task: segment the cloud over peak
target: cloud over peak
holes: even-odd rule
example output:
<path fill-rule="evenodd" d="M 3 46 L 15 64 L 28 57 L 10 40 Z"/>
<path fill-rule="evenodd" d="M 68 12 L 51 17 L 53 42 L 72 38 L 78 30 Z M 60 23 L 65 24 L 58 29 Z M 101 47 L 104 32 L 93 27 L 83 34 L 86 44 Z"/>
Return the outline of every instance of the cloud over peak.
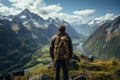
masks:
<path fill-rule="evenodd" d="M 116 16 L 114 14 L 108 13 L 103 16 L 96 18 L 94 19 L 97 20 L 103 20 L 101 21 L 106 20 L 113 20 Z"/>
<path fill-rule="evenodd" d="M 103 16 L 99 17 L 98 16 L 94 16 L 95 12 L 97 12 L 97 10 L 96 9 L 92 9 L 78 10 L 72 12 L 74 13 L 68 14 L 63 12 L 65 7 L 62 7 L 60 3 L 49 5 L 48 5 L 43 1 L 45 0 L 8 0 L 7 3 L 8 4 L 0 3 L 0 14 L 5 15 L 14 15 L 18 14 L 23 11 L 23 10 L 27 8 L 28 9 L 32 12 L 39 15 L 40 16 L 45 19 L 46 19 L 50 17 L 55 18 L 57 17 L 66 21 L 70 23 L 77 22 L 80 24 L 84 24 L 86 23 L 90 20 L 102 20 L 100 21 L 104 20 L 111 19 L 111 16 L 113 19 L 115 15 L 111 14 L 107 14 Z"/>
<path fill-rule="evenodd" d="M 25 9 L 27 8 L 28 9 L 32 12 L 36 13 L 41 16 L 41 17 L 46 18 L 57 15 L 63 8 L 59 5 L 61 4 L 46 5 L 47 4 L 43 1 L 45 0 L 8 0 L 10 5 L 10 7 L 9 7 L 6 5 L 4 5 L 0 3 L 0 13 L 3 13 L 5 15 L 12 15 L 10 14 L 15 15 L 19 13 Z"/>
<path fill-rule="evenodd" d="M 94 14 L 96 10 L 90 9 L 84 9 L 86 10 L 76 11 L 72 12 L 77 15 L 84 16 L 90 16 Z"/>
<path fill-rule="evenodd" d="M 46 19 L 50 17 L 54 18 L 59 17 L 61 19 L 63 19 L 69 22 L 73 22 L 75 20 L 80 20 L 81 18 L 81 16 L 75 15 L 71 15 L 63 13 L 62 14 L 63 7 L 61 7 L 61 5 L 59 3 L 50 5 L 48 5 L 43 1 L 45 0 L 9 0 L 11 6 L 9 7 L 6 5 L 0 4 L 0 13 L 3 13 L 5 15 L 12 15 L 10 14 L 14 15 L 18 14 L 22 11 L 27 8 L 28 9 L 32 12 L 37 14 L 43 18 Z"/>

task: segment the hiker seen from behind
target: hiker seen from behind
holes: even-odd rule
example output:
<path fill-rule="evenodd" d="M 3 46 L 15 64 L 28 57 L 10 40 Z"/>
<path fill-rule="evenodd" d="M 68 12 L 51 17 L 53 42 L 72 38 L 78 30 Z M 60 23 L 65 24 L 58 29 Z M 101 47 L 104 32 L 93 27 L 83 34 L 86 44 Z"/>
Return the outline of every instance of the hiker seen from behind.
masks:
<path fill-rule="evenodd" d="M 58 32 L 52 37 L 50 45 L 50 55 L 54 64 L 55 70 L 55 76 L 54 80 L 60 80 L 60 69 L 62 66 L 63 74 L 63 80 L 69 80 L 69 73 L 68 75 L 69 71 L 69 64 L 71 60 L 73 52 L 72 42 L 70 37 L 69 36 L 65 31 L 66 31 L 66 27 L 64 25 L 60 25 L 58 28 Z"/>

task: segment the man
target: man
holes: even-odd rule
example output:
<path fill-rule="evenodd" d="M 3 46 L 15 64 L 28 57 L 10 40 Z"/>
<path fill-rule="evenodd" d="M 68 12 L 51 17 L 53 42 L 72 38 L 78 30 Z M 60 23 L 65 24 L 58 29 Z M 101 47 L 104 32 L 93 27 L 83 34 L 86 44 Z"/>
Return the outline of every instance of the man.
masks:
<path fill-rule="evenodd" d="M 69 65 L 73 52 L 72 42 L 71 39 L 65 31 L 66 29 L 64 25 L 60 25 L 58 28 L 58 33 L 57 33 L 52 37 L 50 45 L 50 56 L 51 56 L 53 63 L 54 61 L 55 71 L 55 80 L 60 80 L 60 74 L 59 76 L 60 72 L 60 68 L 62 67 L 63 73 L 63 78 L 64 80 L 68 80 L 69 79 L 68 75 L 68 71 Z"/>

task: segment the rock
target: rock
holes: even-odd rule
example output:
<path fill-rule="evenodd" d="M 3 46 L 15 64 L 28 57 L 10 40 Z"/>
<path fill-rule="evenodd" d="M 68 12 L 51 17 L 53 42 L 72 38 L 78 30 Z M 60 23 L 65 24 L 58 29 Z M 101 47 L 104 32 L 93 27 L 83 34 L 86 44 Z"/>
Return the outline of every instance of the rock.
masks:
<path fill-rule="evenodd" d="M 40 78 L 42 77 L 40 75 L 36 75 L 34 76 L 29 78 L 28 80 L 42 80 Z"/>
<path fill-rule="evenodd" d="M 44 74 L 35 75 L 35 76 L 29 78 L 29 80 L 50 80 L 48 74 L 44 73 Z"/>
<path fill-rule="evenodd" d="M 86 58 L 86 56 L 82 54 L 81 53 L 80 58 Z"/>
<path fill-rule="evenodd" d="M 116 76 L 120 76 L 120 70 L 116 70 L 114 73 Z"/>
<path fill-rule="evenodd" d="M 70 70 L 78 70 L 79 68 L 79 66 L 75 60 L 72 60 L 69 66 Z"/>
<path fill-rule="evenodd" d="M 92 62 L 94 61 L 94 59 L 93 55 L 90 55 L 88 58 L 89 61 Z"/>
<path fill-rule="evenodd" d="M 49 76 L 46 74 L 41 74 L 41 80 L 49 80 Z"/>
<path fill-rule="evenodd" d="M 48 65 L 48 69 L 53 69 L 54 67 L 54 63 L 52 62 Z"/>
<path fill-rule="evenodd" d="M 84 76 L 85 75 L 80 75 L 74 78 L 72 79 L 75 80 L 86 80 Z"/>
<path fill-rule="evenodd" d="M 4 78 L 1 80 L 12 80 L 12 78 L 11 74 L 8 74 L 2 77 Z"/>
<path fill-rule="evenodd" d="M 72 80 L 80 74 L 77 72 L 73 72 L 75 73 L 71 74 L 71 78 Z"/>
<path fill-rule="evenodd" d="M 94 60 L 94 59 L 93 55 L 89 55 L 89 56 L 81 54 L 80 57 L 81 58 L 85 59 L 91 62 L 95 61 Z"/>
<path fill-rule="evenodd" d="M 78 76 L 76 75 L 72 75 L 71 78 L 72 80 L 76 77 Z"/>
<path fill-rule="evenodd" d="M 24 76 L 25 72 L 23 71 L 16 71 L 18 72 L 13 72 L 12 75 L 15 76 Z"/>
<path fill-rule="evenodd" d="M 15 76 L 24 76 L 24 71 L 16 71 L 18 72 L 7 73 L 9 74 L 5 73 L 7 74 L 3 74 L 0 76 L 0 80 L 13 80 L 11 79 Z"/>
<path fill-rule="evenodd" d="M 80 59 L 80 58 L 74 54 L 72 55 L 72 59 L 78 61 L 79 63 Z"/>

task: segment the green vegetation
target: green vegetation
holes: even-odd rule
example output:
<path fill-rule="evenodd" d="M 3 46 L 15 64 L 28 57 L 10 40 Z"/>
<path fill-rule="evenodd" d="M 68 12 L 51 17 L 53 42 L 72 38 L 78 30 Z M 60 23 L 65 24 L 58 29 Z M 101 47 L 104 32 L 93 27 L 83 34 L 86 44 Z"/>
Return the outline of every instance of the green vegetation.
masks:
<path fill-rule="evenodd" d="M 28 63 L 24 66 L 28 69 L 27 70 L 33 71 L 38 69 L 39 68 L 43 68 L 43 66 L 47 66 L 51 61 L 51 59 L 49 55 L 49 45 L 45 45 L 47 46 L 43 46 L 43 47 L 39 49 L 34 53 L 33 54 L 29 63 Z"/>
<path fill-rule="evenodd" d="M 119 56 L 120 58 L 120 32 L 119 31 L 117 32 L 113 32 L 109 34 L 107 33 L 105 29 L 111 25 L 109 24 L 103 24 L 90 38 L 86 41 L 83 47 L 84 47 L 84 49 L 91 53 L 95 54 L 103 58 L 105 59 L 103 60 L 108 60 L 114 56 L 118 59 L 120 60 Z M 113 25 L 119 26 L 117 24 L 117 23 Z"/>
<path fill-rule="evenodd" d="M 69 74 L 71 78 L 72 75 L 78 75 L 78 76 L 82 74 L 84 75 L 87 80 L 119 80 L 120 78 L 120 76 L 116 76 L 115 73 L 115 71 L 119 69 L 120 65 L 120 62 L 118 62 L 117 66 L 111 64 L 113 64 L 110 59 L 110 61 L 100 61 L 98 60 L 93 62 L 89 62 L 82 59 L 80 60 L 82 61 L 78 62 L 79 66 L 79 70 L 70 70 Z M 24 75 L 26 76 L 20 77 L 21 76 L 17 77 L 14 77 L 14 80 L 18 80 L 18 79 L 19 78 L 19 80 L 26 80 L 29 78 L 27 77 L 31 78 L 35 76 L 36 75 L 42 74 L 45 73 L 49 76 L 49 78 L 53 79 L 54 75 L 54 70 L 53 68 L 49 69 L 48 70 L 47 66 L 41 68 L 37 68 L 37 70 L 35 70 L 30 74 Z M 62 77 L 62 72 L 61 75 Z"/>
<path fill-rule="evenodd" d="M 43 68 L 43 66 L 48 66 L 49 63 L 51 63 L 51 59 L 49 53 L 49 45 L 44 45 L 46 46 L 43 46 L 35 52 L 33 54 L 29 63 L 27 63 L 24 67 L 28 68 L 26 69 L 29 70 L 33 70 L 31 71 L 38 69 L 39 68 Z M 81 54 L 80 50 L 76 47 L 76 43 L 77 44 L 82 40 L 76 40 L 78 39 L 74 40 L 73 41 L 73 46 L 74 52 L 73 53 L 77 55 Z M 36 69 L 36 67 L 37 67 L 37 68 Z"/>
<path fill-rule="evenodd" d="M 72 76 L 72 75 L 76 75 L 78 76 L 82 74 L 83 75 L 84 75 L 87 80 L 119 80 L 120 78 L 120 77 L 115 75 L 115 71 L 118 70 L 119 70 L 120 64 L 114 56 L 113 58 L 112 58 L 108 61 L 103 61 L 97 60 L 93 62 L 90 62 L 84 59 L 80 59 L 80 62 L 77 62 L 78 66 L 79 64 L 79 70 L 70 70 L 69 74 L 71 78 Z M 51 61 L 49 54 L 49 45 L 45 45 L 47 46 L 43 46 L 42 48 L 35 52 L 33 56 L 32 57 L 32 61 L 35 62 L 33 61 L 39 62 L 36 65 L 28 67 L 27 70 L 32 72 L 23 76 L 18 76 L 13 78 L 15 79 L 12 80 L 27 80 L 32 78 L 38 75 L 43 74 L 44 74 L 44 73 L 48 75 L 51 80 L 53 80 L 54 76 L 54 69 L 52 68 L 48 68 L 49 64 Z M 74 46 L 73 49 L 74 47 L 74 52 L 78 57 L 79 55 L 80 54 L 81 54 L 79 50 Z M 61 71 L 60 77 L 61 76 L 63 75 Z M 39 78 L 35 80 L 40 80 L 40 78 Z M 73 79 L 69 79 L 71 80 Z"/>

